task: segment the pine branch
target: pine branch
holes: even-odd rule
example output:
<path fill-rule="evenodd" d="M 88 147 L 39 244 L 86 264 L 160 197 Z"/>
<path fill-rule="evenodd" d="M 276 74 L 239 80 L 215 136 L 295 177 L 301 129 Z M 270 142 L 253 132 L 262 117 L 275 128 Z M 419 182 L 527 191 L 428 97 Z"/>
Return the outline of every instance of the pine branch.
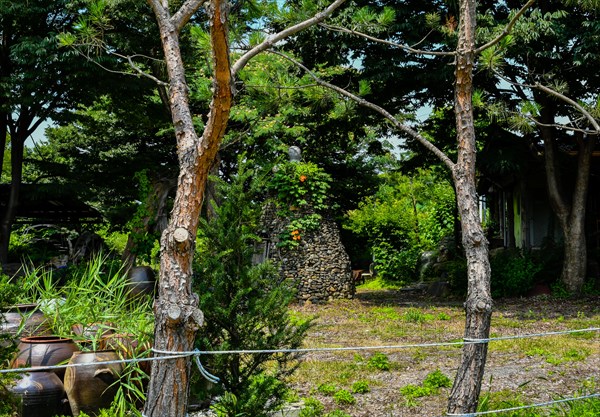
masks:
<path fill-rule="evenodd" d="M 497 76 L 511 85 L 520 88 L 524 87 L 526 88 L 537 89 L 561 100 L 570 105 L 580 112 L 585 119 L 593 126 L 593 130 L 580 129 L 574 127 L 564 126 L 565 129 L 596 135 L 600 135 L 600 125 L 596 119 L 582 106 L 574 100 L 549 87 L 543 85 L 537 82 L 534 84 L 521 83 L 508 79 L 498 72 L 494 71 Z M 541 126 L 545 126 L 546 125 L 535 123 Z"/>
<path fill-rule="evenodd" d="M 352 100 L 360 105 L 371 109 L 385 117 L 389 121 L 399 130 L 415 139 L 434 154 L 452 171 L 455 164 L 442 151 L 412 128 L 404 124 L 386 110 L 379 106 L 351 93 L 346 90 L 327 82 L 323 80 L 310 70 L 298 61 L 287 55 L 277 51 L 269 50 L 268 52 L 278 55 L 286 59 L 304 71 L 319 85 L 332 90 L 343 96 Z"/>
<path fill-rule="evenodd" d="M 319 23 L 327 18 L 346 1 L 344 0 L 336 0 L 331 4 L 325 10 L 306 20 L 283 30 L 271 36 L 241 56 L 232 66 L 232 75 L 235 76 L 240 70 L 244 68 L 248 61 L 258 54 L 267 50 L 272 47 L 275 43 L 300 31 L 311 26 Z"/>
<path fill-rule="evenodd" d="M 542 123 L 533 117 L 526 115 L 523 115 L 537 126 L 542 127 L 549 127 L 563 130 L 568 131 L 578 132 L 582 133 L 586 135 L 600 135 L 600 131 L 596 130 L 590 130 L 578 128 L 570 126 L 563 124 L 558 124 L 554 123 L 550 124 L 546 123 Z"/>
<path fill-rule="evenodd" d="M 186 0 L 185 2 L 171 18 L 173 25 L 178 33 L 184 27 L 193 15 L 207 0 Z"/>
<path fill-rule="evenodd" d="M 380 43 L 402 49 L 409 53 L 421 55 L 446 56 L 453 56 L 457 53 L 453 51 L 431 51 L 415 49 L 413 47 L 382 39 L 377 38 L 370 35 L 347 28 L 320 23 L 319 26 L 330 30 L 354 35 L 359 36 L 374 42 Z M 422 43 L 424 39 L 417 43 L 417 44 Z"/>
<path fill-rule="evenodd" d="M 569 104 L 579 111 L 589 122 L 593 127 L 596 132 L 598 132 L 594 134 L 600 134 L 600 126 L 597 121 L 585 108 L 575 101 L 564 95 L 546 86 L 537 83 L 530 87 L 538 89 L 563 101 Z"/>
<path fill-rule="evenodd" d="M 491 41 L 475 49 L 474 53 L 477 54 L 484 50 L 493 46 L 500 42 L 500 41 L 510 33 L 517 21 L 524 13 L 536 0 L 529 0 L 516 14 L 507 25 L 506 25 L 501 34 Z"/>

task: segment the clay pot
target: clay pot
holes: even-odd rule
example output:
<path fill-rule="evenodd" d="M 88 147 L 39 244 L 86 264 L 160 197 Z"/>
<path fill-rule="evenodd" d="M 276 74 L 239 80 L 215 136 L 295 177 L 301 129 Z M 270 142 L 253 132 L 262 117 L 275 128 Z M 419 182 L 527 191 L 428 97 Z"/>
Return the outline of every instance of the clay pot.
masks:
<path fill-rule="evenodd" d="M 107 351 L 75 352 L 68 364 L 90 364 L 85 366 L 69 367 L 66 372 L 64 385 L 73 416 L 77 417 L 82 411 L 91 416 L 96 416 L 101 408 L 109 408 L 116 394 L 118 387 L 117 383 L 123 370 L 123 363 L 109 364 L 96 363 L 120 359 L 114 350 Z"/>
<path fill-rule="evenodd" d="M 50 334 L 49 322 L 42 312 L 38 308 L 38 304 L 18 304 L 3 309 L 2 313 L 4 320 L 0 326 L 0 333 L 7 333 L 13 335 L 15 338 L 36 335 L 43 335 Z"/>
<path fill-rule="evenodd" d="M 129 272 L 127 277 L 129 290 L 129 297 L 134 298 L 143 295 L 153 295 L 155 291 L 156 280 L 154 271 L 149 266 L 138 266 L 136 267 L 132 267 Z"/>
<path fill-rule="evenodd" d="M 105 350 L 101 346 L 103 338 L 104 338 L 114 333 L 114 325 L 111 323 L 92 323 L 87 325 L 79 324 L 75 324 L 71 326 L 71 332 L 75 335 L 74 339 L 78 345 L 86 350 Z"/>
<path fill-rule="evenodd" d="M 22 367 L 49 366 L 62 364 L 68 360 L 74 352 L 78 351 L 79 349 L 72 339 L 55 336 L 34 336 L 30 337 L 21 338 L 19 343 L 17 356 L 11 365 L 15 368 Z M 58 377 L 63 381 L 66 370 L 63 368 L 54 371 Z"/>
<path fill-rule="evenodd" d="M 40 371 L 20 374 L 19 379 L 15 381 L 15 384 L 9 387 L 10 391 L 18 397 L 19 417 L 52 417 L 58 414 L 62 414 L 62 400 L 65 393 L 63 385 L 56 373 Z"/>
<path fill-rule="evenodd" d="M 128 358 L 132 358 L 140 356 L 151 348 L 151 343 L 148 342 L 140 344 L 135 335 L 131 334 L 115 333 L 103 337 L 100 343 L 100 349 L 105 350 L 115 350 L 121 357 Z M 151 365 L 151 361 L 141 361 L 137 363 L 139 367 L 146 375 L 150 375 Z"/>

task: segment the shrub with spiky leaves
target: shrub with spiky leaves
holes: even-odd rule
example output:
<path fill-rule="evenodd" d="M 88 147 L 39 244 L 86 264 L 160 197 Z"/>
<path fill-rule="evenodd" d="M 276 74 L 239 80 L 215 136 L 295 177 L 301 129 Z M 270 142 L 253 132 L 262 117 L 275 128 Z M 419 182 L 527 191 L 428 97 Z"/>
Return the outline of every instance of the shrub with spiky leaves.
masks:
<path fill-rule="evenodd" d="M 218 183 L 221 204 L 216 209 L 216 215 L 210 220 L 201 222 L 195 266 L 196 275 L 194 286 L 200 297 L 200 306 L 205 316 L 205 324 L 197 341 L 197 347 L 201 350 L 215 351 L 224 350 L 249 350 L 292 349 L 299 348 L 310 325 L 310 320 L 296 319 L 289 314 L 288 305 L 294 298 L 294 293 L 287 283 L 281 280 L 274 266 L 268 262 L 253 266 L 252 259 L 255 243 L 260 240 L 257 235 L 260 207 L 256 206 L 257 175 L 240 162 L 239 172 L 230 184 Z M 297 365 L 298 353 L 255 353 L 242 355 L 238 354 L 207 355 L 203 357 L 209 371 L 221 378 L 222 384 L 219 388 L 230 394 L 223 398 L 235 398 L 235 401 L 225 401 L 216 407 L 222 416 L 233 416 L 239 413 L 260 417 L 281 404 L 286 388 L 284 378 L 292 373 Z"/>

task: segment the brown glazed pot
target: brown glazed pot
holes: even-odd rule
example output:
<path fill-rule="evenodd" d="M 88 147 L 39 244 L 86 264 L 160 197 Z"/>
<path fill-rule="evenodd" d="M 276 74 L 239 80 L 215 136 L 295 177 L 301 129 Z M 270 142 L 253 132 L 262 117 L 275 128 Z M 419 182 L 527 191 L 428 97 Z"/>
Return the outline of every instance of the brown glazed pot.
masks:
<path fill-rule="evenodd" d="M 13 368 L 23 367 L 48 366 L 63 364 L 79 349 L 72 339 L 55 336 L 33 336 L 21 338 L 19 343 L 17 356 L 12 364 Z M 65 368 L 61 368 L 54 371 L 62 381 L 64 380 Z"/>
<path fill-rule="evenodd" d="M 65 394 L 63 384 L 55 373 L 42 371 L 38 372 L 22 373 L 13 385 L 9 386 L 9 390 L 18 397 L 18 415 L 21 417 L 52 417 L 62 413 L 62 399 Z"/>
<path fill-rule="evenodd" d="M 38 308 L 38 304 L 18 304 L 4 308 L 1 313 L 5 321 L 0 326 L 0 333 L 7 333 L 13 335 L 15 338 L 20 337 L 26 337 L 34 335 L 45 335 L 50 334 L 49 322 L 42 312 Z"/>
<path fill-rule="evenodd" d="M 76 417 L 82 412 L 95 417 L 101 408 L 109 408 L 116 394 L 118 387 L 117 383 L 123 370 L 123 363 L 109 364 L 104 365 L 96 362 L 119 360 L 119 355 L 113 350 L 105 351 L 75 352 L 68 364 L 89 364 L 87 365 L 67 368 L 64 385 L 73 416 Z"/>

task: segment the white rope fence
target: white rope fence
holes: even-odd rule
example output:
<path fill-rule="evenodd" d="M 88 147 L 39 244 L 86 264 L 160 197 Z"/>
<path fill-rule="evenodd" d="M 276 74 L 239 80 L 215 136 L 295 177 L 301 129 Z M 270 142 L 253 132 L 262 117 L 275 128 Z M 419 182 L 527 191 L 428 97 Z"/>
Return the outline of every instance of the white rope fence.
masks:
<path fill-rule="evenodd" d="M 600 331 L 600 327 L 591 327 L 589 328 L 528 334 L 503 336 L 480 339 L 473 339 L 465 338 L 461 341 L 395 345 L 360 346 L 342 347 L 324 347 L 289 349 L 228 350 L 218 351 L 202 351 L 198 350 L 188 351 L 168 351 L 152 348 L 151 351 L 159 356 L 115 360 L 90 363 L 26 367 L 10 369 L 0 369 L 0 374 L 53 370 L 75 367 L 105 365 L 123 363 L 131 363 L 149 361 L 174 360 L 189 357 L 193 357 L 202 376 L 213 383 L 219 383 L 219 378 L 209 373 L 203 366 L 200 360 L 201 355 L 246 354 L 264 354 L 293 353 L 306 354 L 320 352 L 360 351 L 383 350 L 395 350 L 415 348 L 425 348 L 451 346 L 461 346 L 467 344 L 477 344 L 508 340 L 543 337 Z M 470 417 L 514 411 L 531 408 L 544 407 L 557 404 L 600 397 L 600 393 L 593 394 L 538 403 L 516 407 L 462 414 L 446 414 L 447 417 Z"/>

